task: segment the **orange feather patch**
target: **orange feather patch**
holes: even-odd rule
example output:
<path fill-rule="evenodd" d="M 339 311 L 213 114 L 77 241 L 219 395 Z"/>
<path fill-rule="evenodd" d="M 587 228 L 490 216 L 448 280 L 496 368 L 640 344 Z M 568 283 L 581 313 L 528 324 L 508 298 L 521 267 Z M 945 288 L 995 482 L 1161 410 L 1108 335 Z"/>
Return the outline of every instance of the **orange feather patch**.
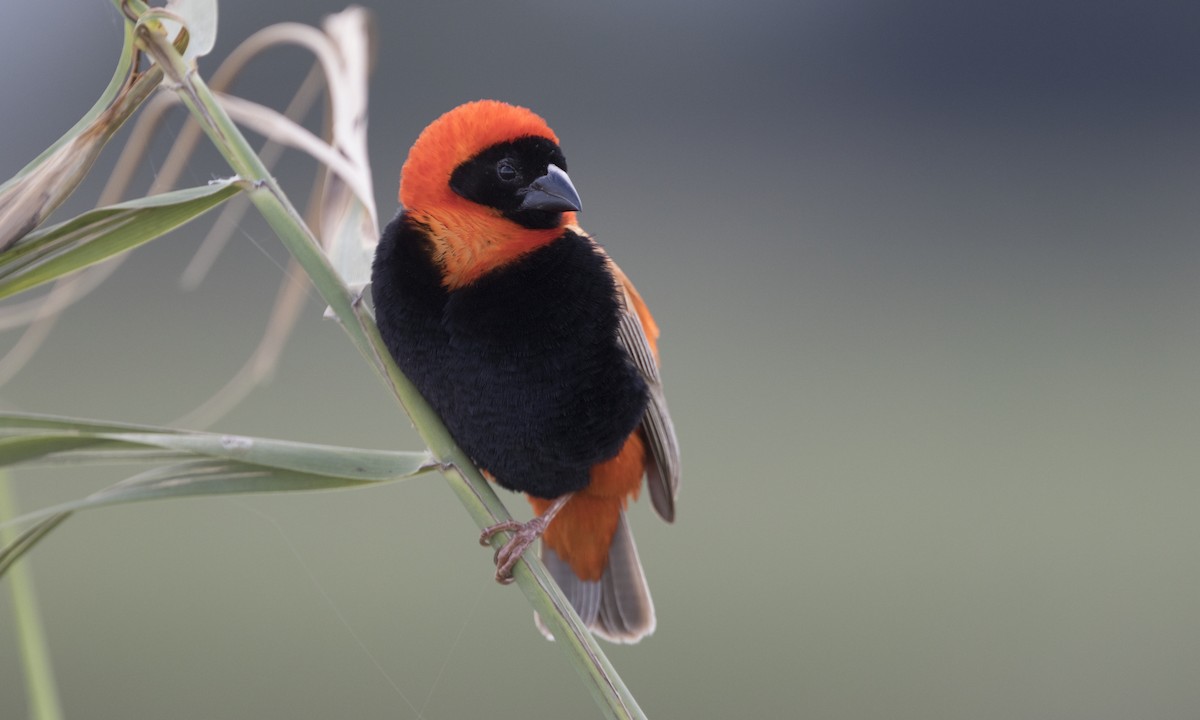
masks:
<path fill-rule="evenodd" d="M 646 450 L 640 430 L 630 435 L 618 455 L 593 467 L 591 471 L 591 482 L 571 498 L 551 523 L 541 540 L 570 565 L 575 574 L 583 580 L 599 581 L 607 564 L 609 550 L 621 510 L 639 494 L 646 465 Z M 529 496 L 529 501 L 537 515 L 542 515 L 553 501 Z"/>

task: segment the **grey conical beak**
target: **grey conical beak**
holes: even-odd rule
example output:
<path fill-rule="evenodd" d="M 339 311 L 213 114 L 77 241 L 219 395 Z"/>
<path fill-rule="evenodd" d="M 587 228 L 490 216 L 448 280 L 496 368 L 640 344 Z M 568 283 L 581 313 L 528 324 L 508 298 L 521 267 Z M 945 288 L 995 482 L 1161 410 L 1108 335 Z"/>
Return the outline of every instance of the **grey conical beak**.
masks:
<path fill-rule="evenodd" d="M 555 165 L 550 164 L 545 175 L 533 181 L 525 190 L 522 202 L 517 209 L 521 211 L 533 209 L 548 211 L 577 211 L 581 209 L 581 202 L 578 194 L 566 172 Z"/>

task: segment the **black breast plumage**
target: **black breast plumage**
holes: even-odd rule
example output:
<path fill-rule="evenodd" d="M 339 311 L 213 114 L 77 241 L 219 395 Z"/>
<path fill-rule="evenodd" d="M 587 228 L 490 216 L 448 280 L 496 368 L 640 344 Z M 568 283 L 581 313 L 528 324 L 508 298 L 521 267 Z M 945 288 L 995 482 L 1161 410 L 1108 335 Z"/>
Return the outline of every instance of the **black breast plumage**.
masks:
<path fill-rule="evenodd" d="M 401 213 L 384 231 L 377 251 L 372 278 L 379 329 L 396 362 L 438 412 L 461 447 L 502 486 L 549 499 L 586 486 L 592 465 L 615 456 L 641 419 L 647 400 L 646 385 L 617 340 L 618 305 L 614 280 L 603 257 L 588 239 L 568 230 L 556 240 L 454 291 L 445 290 L 430 256 L 430 244 L 423 229 Z"/>

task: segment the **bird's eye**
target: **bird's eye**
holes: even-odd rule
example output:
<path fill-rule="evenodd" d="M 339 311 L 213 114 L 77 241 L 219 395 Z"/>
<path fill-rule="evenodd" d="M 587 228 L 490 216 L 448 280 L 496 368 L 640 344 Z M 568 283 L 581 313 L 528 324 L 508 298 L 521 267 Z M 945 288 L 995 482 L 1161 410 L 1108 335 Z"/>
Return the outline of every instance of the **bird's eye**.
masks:
<path fill-rule="evenodd" d="M 499 179 L 505 182 L 511 182 L 517 178 L 518 172 L 510 159 L 504 159 L 499 162 L 496 167 L 496 172 Z"/>

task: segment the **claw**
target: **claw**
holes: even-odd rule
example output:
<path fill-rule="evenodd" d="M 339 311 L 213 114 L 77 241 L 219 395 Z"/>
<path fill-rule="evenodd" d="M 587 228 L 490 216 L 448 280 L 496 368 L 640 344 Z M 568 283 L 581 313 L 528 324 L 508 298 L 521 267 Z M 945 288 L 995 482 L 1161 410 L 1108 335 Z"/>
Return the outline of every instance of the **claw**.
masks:
<path fill-rule="evenodd" d="M 494 561 L 496 568 L 495 580 L 504 586 L 513 583 L 512 571 L 526 549 L 536 541 L 545 531 L 554 517 L 572 495 L 568 494 L 560 497 L 541 515 L 525 523 L 509 520 L 485 528 L 481 533 L 479 540 L 481 545 L 487 546 L 496 534 L 507 531 L 512 533 L 512 537 L 494 552 Z"/>
<path fill-rule="evenodd" d="M 512 582 L 512 572 L 515 565 L 527 548 L 535 542 L 544 532 L 548 524 L 543 518 L 539 517 L 531 520 L 514 533 L 513 537 L 498 550 L 495 558 L 497 563 L 496 580 L 502 584 L 508 584 Z"/>
<path fill-rule="evenodd" d="M 518 531 L 523 525 L 517 521 L 509 520 L 485 528 L 481 533 L 479 539 L 479 544 L 486 547 L 490 545 L 490 541 L 493 536 L 503 531 L 514 532 Z"/>

